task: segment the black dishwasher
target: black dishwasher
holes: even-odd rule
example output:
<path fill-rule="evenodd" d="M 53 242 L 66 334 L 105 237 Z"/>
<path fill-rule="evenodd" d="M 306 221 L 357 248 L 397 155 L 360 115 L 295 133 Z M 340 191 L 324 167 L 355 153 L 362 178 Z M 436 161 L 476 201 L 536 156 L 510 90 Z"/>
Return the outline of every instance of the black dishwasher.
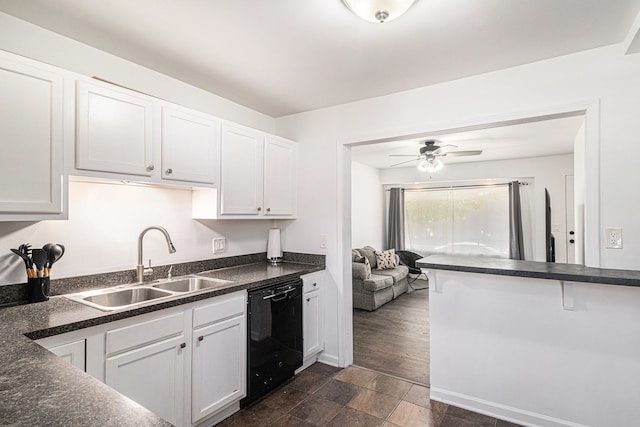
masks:
<path fill-rule="evenodd" d="M 303 338 L 302 333 L 302 279 L 296 279 L 248 291 L 247 354 L 247 396 L 240 401 L 240 406 L 245 407 L 266 394 L 293 376 L 296 369 L 302 366 Z"/>

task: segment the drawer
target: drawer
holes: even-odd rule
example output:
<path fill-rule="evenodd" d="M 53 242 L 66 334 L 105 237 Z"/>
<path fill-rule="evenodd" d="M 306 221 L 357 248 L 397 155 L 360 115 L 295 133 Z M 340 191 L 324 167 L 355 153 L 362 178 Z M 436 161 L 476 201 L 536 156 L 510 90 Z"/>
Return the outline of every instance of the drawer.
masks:
<path fill-rule="evenodd" d="M 193 327 L 196 328 L 229 318 L 244 315 L 246 308 L 246 291 L 242 291 L 231 294 L 214 298 L 214 301 L 203 306 L 193 309 Z"/>
<path fill-rule="evenodd" d="M 106 334 L 106 353 L 109 354 L 115 353 L 162 339 L 176 335 L 182 334 L 184 329 L 184 312 L 174 314 L 165 316 L 155 319 L 138 323 L 109 331 Z"/>
<path fill-rule="evenodd" d="M 313 292 L 321 288 L 324 271 L 313 273 L 302 276 L 301 277 L 303 281 L 303 293 Z"/>

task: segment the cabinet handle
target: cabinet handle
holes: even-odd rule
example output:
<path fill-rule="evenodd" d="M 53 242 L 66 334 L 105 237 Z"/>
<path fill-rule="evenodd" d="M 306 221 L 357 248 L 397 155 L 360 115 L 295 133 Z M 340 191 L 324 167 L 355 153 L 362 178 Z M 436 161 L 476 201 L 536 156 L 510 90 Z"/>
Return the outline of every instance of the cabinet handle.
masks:
<path fill-rule="evenodd" d="M 575 240 L 574 239 L 570 239 L 569 242 L 571 243 L 575 243 Z"/>
<path fill-rule="evenodd" d="M 180 346 L 181 349 L 184 349 L 186 347 L 186 343 L 181 343 Z"/>
<path fill-rule="evenodd" d="M 310 302 L 310 298 L 307 298 L 306 301 L 309 302 Z"/>
<path fill-rule="evenodd" d="M 198 339 L 198 341 L 203 341 L 204 337 L 202 336 L 200 336 L 196 339 Z"/>
<path fill-rule="evenodd" d="M 262 209 L 263 208 L 259 207 L 258 206 L 257 211 L 261 211 Z"/>
<path fill-rule="evenodd" d="M 313 285 L 311 286 L 316 287 L 317 285 L 317 283 L 313 283 Z"/>
<path fill-rule="evenodd" d="M 150 165 L 148 166 L 147 166 L 146 170 L 149 171 L 153 171 L 155 169 L 154 165 Z"/>
<path fill-rule="evenodd" d="M 172 174 L 172 172 L 173 172 L 171 168 L 170 168 L 166 170 L 166 174 Z"/>
<path fill-rule="evenodd" d="M 266 211 L 269 212 L 272 210 L 269 208 L 267 208 Z"/>

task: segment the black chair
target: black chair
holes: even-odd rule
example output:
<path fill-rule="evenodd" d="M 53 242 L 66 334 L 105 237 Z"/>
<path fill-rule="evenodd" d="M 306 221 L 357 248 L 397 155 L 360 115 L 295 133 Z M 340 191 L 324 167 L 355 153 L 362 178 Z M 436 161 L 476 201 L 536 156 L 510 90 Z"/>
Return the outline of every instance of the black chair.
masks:
<path fill-rule="evenodd" d="M 400 264 L 409 267 L 409 273 L 417 276 L 413 280 L 407 279 L 410 285 L 420 278 L 420 276 L 424 276 L 424 280 L 428 280 L 426 275 L 421 269 L 416 266 L 416 261 L 424 257 L 419 254 L 409 251 L 404 250 L 395 251 L 400 260 Z M 412 289 L 417 289 L 412 286 Z"/>

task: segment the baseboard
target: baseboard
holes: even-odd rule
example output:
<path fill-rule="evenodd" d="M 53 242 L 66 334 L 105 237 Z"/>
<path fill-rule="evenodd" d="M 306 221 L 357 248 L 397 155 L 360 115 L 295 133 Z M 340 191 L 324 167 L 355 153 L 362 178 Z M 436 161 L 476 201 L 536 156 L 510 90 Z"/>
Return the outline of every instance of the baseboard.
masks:
<path fill-rule="evenodd" d="M 340 367 L 339 360 L 338 356 L 327 354 L 324 352 L 318 356 L 318 361 L 325 364 L 336 367 Z"/>
<path fill-rule="evenodd" d="M 209 418 L 199 422 L 196 427 L 211 427 L 219 423 L 225 419 L 229 417 L 240 410 L 239 401 L 236 401 L 231 403 L 217 412 Z"/>
<path fill-rule="evenodd" d="M 448 404 L 503 420 L 529 427 L 587 427 L 587 426 L 569 421 L 556 418 L 508 406 L 462 394 L 432 387 L 430 388 L 430 399 Z"/>

